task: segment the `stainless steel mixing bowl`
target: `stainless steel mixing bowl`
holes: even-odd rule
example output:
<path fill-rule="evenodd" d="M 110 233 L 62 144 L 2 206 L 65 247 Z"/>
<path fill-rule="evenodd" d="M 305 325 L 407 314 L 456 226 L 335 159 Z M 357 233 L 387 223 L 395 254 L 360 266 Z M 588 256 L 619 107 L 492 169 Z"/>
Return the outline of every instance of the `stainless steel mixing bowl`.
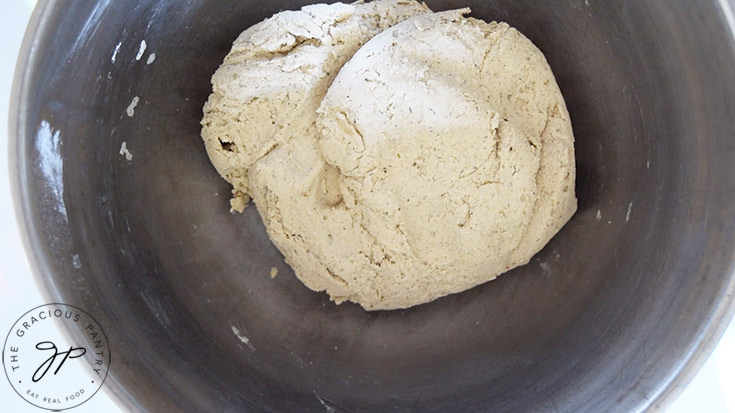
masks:
<path fill-rule="evenodd" d="M 505 20 L 531 38 L 546 55 L 568 103 L 576 136 L 579 212 L 531 263 L 480 287 L 404 311 L 367 313 L 353 304 L 336 305 L 300 284 L 269 240 L 253 206 L 240 216 L 228 213 L 228 186 L 211 167 L 199 136 L 201 108 L 211 89 L 208 81 L 240 31 L 282 9 L 298 9 L 304 1 L 43 1 L 34 15 L 19 62 L 11 115 L 13 171 L 16 202 L 30 260 L 51 299 L 79 306 L 97 318 L 111 339 L 113 362 L 105 387 L 128 409 L 148 411 L 552 411 L 637 410 L 665 406 L 701 365 L 733 313 L 735 217 L 735 54 L 733 2 L 722 0 L 427 1 L 435 11 L 470 5 L 476 18 Z M 140 98 L 132 118 L 125 112 L 136 95 Z M 119 153 L 123 141 L 134 157 L 129 161 Z M 135 60 L 144 39 L 147 47 L 140 60 Z M 268 276 L 272 266 L 280 270 L 275 280 Z"/>

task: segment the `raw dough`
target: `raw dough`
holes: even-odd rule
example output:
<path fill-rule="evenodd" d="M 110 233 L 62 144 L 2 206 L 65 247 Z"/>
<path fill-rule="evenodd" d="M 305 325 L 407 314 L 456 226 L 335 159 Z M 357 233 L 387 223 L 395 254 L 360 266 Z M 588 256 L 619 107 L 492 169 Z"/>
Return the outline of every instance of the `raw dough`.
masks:
<path fill-rule="evenodd" d="M 300 279 L 312 290 L 325 291 L 337 302 L 351 300 L 369 310 L 405 308 L 464 290 L 492 279 L 511 268 L 527 263 L 575 212 L 573 134 L 564 101 L 543 55 L 530 41 L 504 23 L 489 23 L 464 17 L 468 9 L 433 14 L 417 2 L 379 1 L 366 4 L 308 6 L 300 12 L 284 12 L 244 32 L 213 79 L 214 93 L 205 107 L 203 134 L 212 163 L 234 187 L 233 209 L 241 210 L 251 195 L 272 239 Z M 337 41 L 334 33 L 349 33 Z"/>
<path fill-rule="evenodd" d="M 317 4 L 303 7 L 300 11 L 284 11 L 247 29 L 236 39 L 230 52 L 212 78 L 213 91 L 204 107 L 202 136 L 210 159 L 217 170 L 233 187 L 232 209 L 242 212 L 249 200 L 250 189 L 248 169 L 270 151 L 288 141 L 295 135 L 301 135 L 314 122 L 316 109 L 330 84 L 344 63 L 368 40 L 385 29 L 412 16 L 430 11 L 426 6 L 415 1 L 399 0 L 386 0 L 362 4 Z"/>

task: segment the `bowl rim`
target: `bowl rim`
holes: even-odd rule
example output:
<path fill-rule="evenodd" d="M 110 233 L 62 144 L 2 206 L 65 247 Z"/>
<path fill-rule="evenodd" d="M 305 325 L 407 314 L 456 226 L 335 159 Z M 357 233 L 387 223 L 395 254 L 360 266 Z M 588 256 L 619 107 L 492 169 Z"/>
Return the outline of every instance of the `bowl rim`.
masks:
<path fill-rule="evenodd" d="M 37 3 L 32 13 L 24 34 L 14 71 L 10 97 L 8 119 L 8 161 L 11 195 L 15 217 L 23 247 L 37 289 L 46 303 L 66 303 L 56 286 L 53 268 L 48 257 L 40 253 L 42 236 L 41 232 L 32 219 L 30 194 L 26 171 L 30 168 L 26 161 L 27 152 L 24 142 L 33 138 L 26 126 L 26 114 L 23 109 L 28 101 L 30 92 L 29 84 L 35 63 L 39 57 L 39 43 L 60 2 L 55 0 Z M 145 411 L 144 407 L 139 405 L 116 378 L 114 373 L 109 371 L 104 384 L 99 390 L 121 411 Z M 61 332 L 71 339 L 78 331 L 72 331 L 67 325 Z"/>

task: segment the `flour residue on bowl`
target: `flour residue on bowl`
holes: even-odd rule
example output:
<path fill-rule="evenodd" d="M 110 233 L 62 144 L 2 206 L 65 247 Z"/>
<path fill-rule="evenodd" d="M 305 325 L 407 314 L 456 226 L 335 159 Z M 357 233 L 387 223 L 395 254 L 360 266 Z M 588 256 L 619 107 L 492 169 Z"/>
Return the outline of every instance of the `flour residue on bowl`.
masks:
<path fill-rule="evenodd" d="M 551 268 L 549 264 L 547 262 L 543 261 L 539 263 L 539 265 L 545 275 L 549 275 L 551 272 Z"/>
<path fill-rule="evenodd" d="M 133 117 L 135 113 L 135 109 L 139 101 L 139 97 L 135 96 L 129 105 L 126 110 L 126 113 L 128 117 Z"/>
<path fill-rule="evenodd" d="M 242 334 L 238 328 L 234 326 L 231 326 L 231 329 L 234 334 L 241 342 L 245 344 L 253 351 L 255 351 L 255 350 L 254 346 L 250 343 L 250 341 L 246 335 Z"/>
<path fill-rule="evenodd" d="M 72 264 L 75 269 L 78 269 L 82 267 L 81 261 L 79 256 L 78 254 L 74 254 L 72 257 Z"/>
<path fill-rule="evenodd" d="M 115 47 L 113 53 L 111 57 L 111 62 L 114 63 L 116 62 L 116 58 L 121 46 L 122 42 L 119 42 Z"/>
<path fill-rule="evenodd" d="M 314 394 L 318 400 L 324 407 L 326 412 L 329 413 L 335 413 L 336 411 L 336 409 L 331 406 L 329 406 L 314 390 Z"/>
<path fill-rule="evenodd" d="M 127 161 L 131 161 L 133 157 L 133 154 L 128 150 L 126 141 L 123 141 L 120 149 L 119 154 L 124 156 Z"/>
<path fill-rule="evenodd" d="M 145 40 L 142 40 L 140 44 L 139 49 L 135 58 L 136 61 L 139 61 L 142 57 L 145 52 L 146 48 L 147 48 L 147 44 Z"/>
<path fill-rule="evenodd" d="M 68 221 L 67 212 L 63 198 L 64 189 L 63 178 L 63 162 L 60 150 L 61 148 L 61 136 L 59 130 L 53 130 L 48 122 L 44 120 L 40 125 L 36 136 L 35 145 L 40 161 L 40 168 L 54 201 L 57 211 Z"/>

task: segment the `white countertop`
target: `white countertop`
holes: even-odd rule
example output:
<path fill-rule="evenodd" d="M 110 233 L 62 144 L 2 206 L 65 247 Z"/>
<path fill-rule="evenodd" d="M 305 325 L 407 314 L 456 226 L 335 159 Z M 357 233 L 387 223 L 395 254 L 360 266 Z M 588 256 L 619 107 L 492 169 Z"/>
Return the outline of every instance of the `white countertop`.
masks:
<path fill-rule="evenodd" d="M 9 188 L 7 118 L 10 91 L 15 64 L 25 28 L 36 0 L 8 0 L 0 14 L 0 36 L 3 46 L 0 56 L 0 229 L 0 307 L 0 333 L 4 335 L 18 317 L 35 306 L 45 303 L 36 285 L 24 253 L 15 219 Z M 667 411 L 673 413 L 705 412 L 710 413 L 735 413 L 735 322 L 731 324 L 712 355 L 692 382 Z M 13 391 L 7 380 L 0 378 L 0 411 L 13 412 L 35 412 L 43 410 L 29 405 Z M 76 412 L 119 412 L 120 410 L 103 392 L 99 392 L 87 402 L 71 411 Z"/>

